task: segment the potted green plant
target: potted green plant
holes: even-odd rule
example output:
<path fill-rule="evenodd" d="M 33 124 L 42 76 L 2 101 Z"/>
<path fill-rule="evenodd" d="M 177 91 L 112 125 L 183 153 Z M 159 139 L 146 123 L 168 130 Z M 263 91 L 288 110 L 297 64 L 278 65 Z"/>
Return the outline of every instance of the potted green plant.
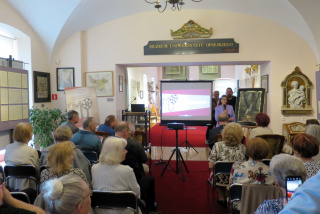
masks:
<path fill-rule="evenodd" d="M 56 108 L 52 109 L 47 108 L 45 109 L 40 109 L 36 107 L 33 107 L 30 111 L 30 122 L 33 127 L 33 132 L 35 137 L 34 142 L 34 143 L 39 145 L 39 146 L 44 148 L 49 146 L 53 144 L 53 139 L 52 132 L 58 127 L 59 127 L 62 122 L 66 121 L 66 119 L 65 112 L 64 114 L 61 110 Z"/>

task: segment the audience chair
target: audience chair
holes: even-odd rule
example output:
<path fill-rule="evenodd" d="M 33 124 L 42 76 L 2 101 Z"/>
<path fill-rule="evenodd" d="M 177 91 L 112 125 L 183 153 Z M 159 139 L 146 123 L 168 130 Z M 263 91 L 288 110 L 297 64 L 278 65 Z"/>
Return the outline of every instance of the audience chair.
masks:
<path fill-rule="evenodd" d="M 30 204 L 30 200 L 28 196 L 25 192 L 11 192 L 9 193 L 13 196 L 12 197 L 16 199 L 24 202 Z"/>
<path fill-rule="evenodd" d="M 270 164 L 271 159 L 263 159 L 262 161 L 265 165 L 269 166 Z"/>
<path fill-rule="evenodd" d="M 133 141 L 134 140 L 135 140 L 141 143 L 144 149 L 147 154 L 147 155 L 149 162 L 149 173 L 151 176 L 151 166 L 152 162 L 151 157 L 151 143 L 148 144 L 148 146 L 144 146 L 145 144 L 145 140 L 146 136 L 145 132 L 144 132 L 140 130 L 136 130 L 134 133 Z"/>
<path fill-rule="evenodd" d="M 212 181 L 210 177 L 207 181 L 207 201 L 209 206 L 209 186 L 211 185 L 213 189 L 213 205 L 215 202 L 215 190 L 217 186 L 226 187 L 227 185 L 228 184 L 224 185 L 218 184 L 219 181 L 218 178 L 219 175 L 230 175 L 233 163 L 235 163 L 232 161 L 217 161 L 214 165 Z M 230 180 L 226 181 L 223 183 L 228 183 L 229 181 Z"/>
<path fill-rule="evenodd" d="M 81 149 L 81 150 L 86 158 L 92 163 L 90 164 L 96 164 L 98 161 L 98 157 L 96 152 L 91 150 L 83 149 Z"/>
<path fill-rule="evenodd" d="M 103 144 L 106 139 L 107 138 L 111 135 L 110 134 L 106 132 L 100 131 L 95 131 L 95 135 L 96 134 L 102 138 L 101 140 L 102 144 Z"/>
<path fill-rule="evenodd" d="M 267 141 L 270 147 L 268 157 L 267 155 L 266 159 L 270 159 L 275 155 L 280 154 L 282 151 L 283 146 L 285 138 L 285 137 L 281 135 L 271 134 L 268 134 L 264 135 L 259 135 L 255 137 L 259 137 Z"/>
<path fill-rule="evenodd" d="M 277 186 L 271 185 L 244 184 L 231 184 L 229 191 L 228 209 L 228 213 L 233 214 L 238 213 L 236 214 L 243 213 L 251 213 L 255 212 L 258 207 L 264 200 L 268 200 L 275 199 L 282 197 L 282 192 Z M 242 207 L 235 207 L 236 202 Z M 243 197 L 243 202 L 242 200 Z M 240 204 L 241 201 L 241 205 Z"/>
<path fill-rule="evenodd" d="M 239 210 L 235 209 L 235 206 L 233 205 L 237 204 L 234 202 L 240 202 L 241 200 L 242 188 L 242 184 L 232 184 L 230 187 L 229 192 L 228 209 L 228 213 L 231 214 L 239 214 L 240 212 Z"/>
<path fill-rule="evenodd" d="M 128 209 L 133 211 L 133 213 L 138 214 L 139 212 L 138 203 L 138 199 L 136 195 L 133 191 L 102 191 L 94 190 L 92 195 L 91 198 L 91 206 L 94 210 L 95 214 L 97 210 L 102 209 Z"/>
<path fill-rule="evenodd" d="M 9 186 L 10 179 L 13 178 L 22 179 L 26 179 L 33 180 L 35 184 L 36 188 L 36 190 L 38 190 L 37 173 L 36 169 L 34 166 L 30 165 L 16 165 L 18 166 L 12 165 L 7 165 L 4 167 L 4 171 L 5 177 L 6 185 Z"/>

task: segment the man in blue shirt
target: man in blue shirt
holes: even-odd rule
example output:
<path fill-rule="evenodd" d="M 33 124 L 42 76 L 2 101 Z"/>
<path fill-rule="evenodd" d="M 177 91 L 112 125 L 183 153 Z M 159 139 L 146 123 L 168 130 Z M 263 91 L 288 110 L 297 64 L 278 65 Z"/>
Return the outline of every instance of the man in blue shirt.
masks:
<path fill-rule="evenodd" d="M 79 130 L 79 132 L 73 135 L 72 139 L 71 137 L 71 142 L 78 146 L 82 149 L 94 151 L 96 152 L 98 156 L 99 156 L 102 146 L 101 140 L 98 137 L 94 132 L 96 128 L 96 124 L 97 125 L 93 117 L 89 117 L 85 119 L 82 124 L 83 128 L 83 130 Z"/>
<path fill-rule="evenodd" d="M 106 117 L 105 122 L 105 123 L 100 125 L 97 131 L 100 131 L 109 133 L 110 136 L 115 136 L 115 133 L 114 128 L 117 123 L 117 120 L 115 116 L 114 115 L 110 115 Z"/>

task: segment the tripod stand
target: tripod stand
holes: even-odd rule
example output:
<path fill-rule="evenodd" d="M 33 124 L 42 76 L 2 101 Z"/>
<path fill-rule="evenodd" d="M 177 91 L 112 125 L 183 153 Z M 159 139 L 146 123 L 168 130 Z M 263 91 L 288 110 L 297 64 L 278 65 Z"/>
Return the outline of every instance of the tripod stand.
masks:
<path fill-rule="evenodd" d="M 187 131 L 188 129 L 186 125 L 186 140 L 182 142 L 179 146 L 183 145 L 182 144 L 186 143 L 185 149 L 186 148 L 187 150 L 188 147 L 191 148 L 198 153 L 198 152 L 189 142 L 187 138 Z"/>
<path fill-rule="evenodd" d="M 183 171 L 182 162 L 188 174 L 189 172 L 183 158 L 179 149 L 178 142 L 178 130 L 182 130 L 178 128 L 173 129 L 176 131 L 176 148 L 173 150 L 171 155 L 166 165 L 161 174 L 161 176 L 163 175 L 167 167 L 170 166 L 176 174 L 179 174 L 180 171 L 181 173 L 183 183 L 185 181 Z M 169 164 L 174 154 L 176 154 L 176 170 L 173 169 Z M 169 128 L 168 130 L 170 130 Z"/>

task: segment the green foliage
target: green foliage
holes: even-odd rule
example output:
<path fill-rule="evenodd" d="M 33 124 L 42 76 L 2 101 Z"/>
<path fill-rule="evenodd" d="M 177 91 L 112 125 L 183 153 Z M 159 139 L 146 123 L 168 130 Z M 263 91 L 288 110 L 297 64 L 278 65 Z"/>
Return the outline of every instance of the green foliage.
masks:
<path fill-rule="evenodd" d="M 52 109 L 47 108 L 42 110 L 36 107 L 33 107 L 30 111 L 30 122 L 33 127 L 33 131 L 35 138 L 34 143 L 39 145 L 45 148 L 53 144 L 53 140 L 52 133 L 56 128 L 60 126 L 62 122 L 66 121 L 65 113 L 64 112 L 63 114 L 61 110 L 56 108 Z"/>

